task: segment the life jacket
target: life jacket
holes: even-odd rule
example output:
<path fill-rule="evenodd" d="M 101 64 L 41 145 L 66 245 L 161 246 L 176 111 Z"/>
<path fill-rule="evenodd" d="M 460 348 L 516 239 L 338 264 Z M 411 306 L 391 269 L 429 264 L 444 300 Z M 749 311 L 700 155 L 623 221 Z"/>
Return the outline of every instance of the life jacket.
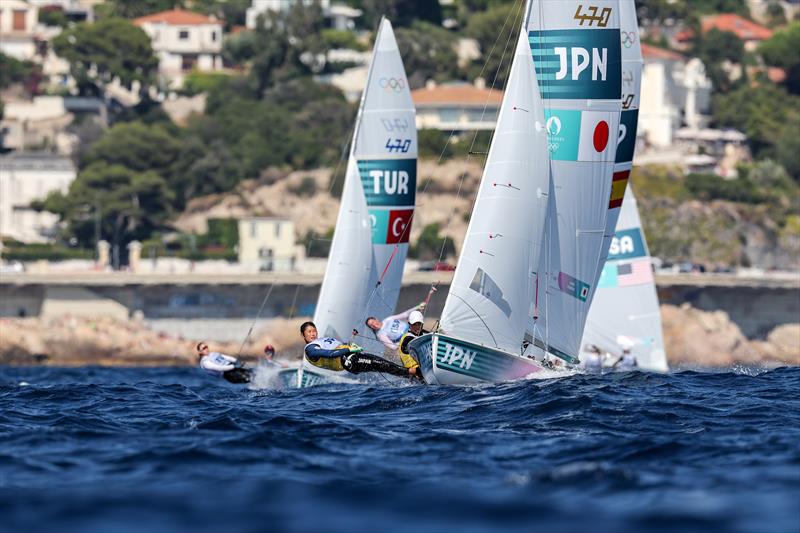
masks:
<path fill-rule="evenodd" d="M 410 330 L 407 321 L 389 317 L 383 321 L 381 329 L 376 332 L 376 336 L 382 333 L 386 335 L 392 342 L 396 342 Z"/>
<path fill-rule="evenodd" d="M 409 330 L 408 329 L 401 337 L 398 350 L 399 356 L 402 362 L 406 368 L 418 367 L 420 365 L 407 348 L 409 344 L 405 342 L 407 337 L 409 342 L 418 336 Z"/>
<path fill-rule="evenodd" d="M 304 356 L 308 362 L 317 367 L 333 371 L 345 371 L 341 361 L 341 357 L 311 357 L 307 355 L 304 348 Z M 317 339 L 305 346 L 315 345 L 326 350 L 335 350 L 348 347 L 349 346 L 336 339 L 328 337 L 328 338 Z"/>

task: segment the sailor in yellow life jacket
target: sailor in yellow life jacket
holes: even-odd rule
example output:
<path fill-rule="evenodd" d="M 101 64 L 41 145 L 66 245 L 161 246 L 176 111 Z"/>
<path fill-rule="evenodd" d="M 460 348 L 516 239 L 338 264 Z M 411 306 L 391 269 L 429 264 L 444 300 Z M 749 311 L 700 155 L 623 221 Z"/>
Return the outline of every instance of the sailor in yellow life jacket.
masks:
<path fill-rule="evenodd" d="M 401 366 L 369 353 L 363 353 L 363 348 L 353 344 L 346 344 L 339 340 L 331 337 L 318 338 L 318 332 L 313 322 L 305 322 L 300 326 L 300 331 L 306 343 L 304 354 L 305 359 L 314 366 L 332 371 L 345 371 L 355 374 L 366 372 L 380 372 L 408 378 L 414 378 L 414 372 Z"/>
<path fill-rule="evenodd" d="M 417 311 L 413 311 L 409 315 L 408 321 L 409 325 L 408 331 L 401 337 L 398 349 L 399 355 L 404 365 L 418 379 L 423 380 L 422 374 L 418 362 L 410 352 L 409 347 L 409 343 L 415 338 L 421 335 L 429 332 L 423 330 L 423 316 L 421 312 Z"/>

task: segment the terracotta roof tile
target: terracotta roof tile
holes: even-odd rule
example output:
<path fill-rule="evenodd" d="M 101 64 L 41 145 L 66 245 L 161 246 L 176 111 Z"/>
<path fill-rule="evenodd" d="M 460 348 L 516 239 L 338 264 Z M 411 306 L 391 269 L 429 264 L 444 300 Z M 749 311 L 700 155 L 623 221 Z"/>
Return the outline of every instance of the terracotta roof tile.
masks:
<path fill-rule="evenodd" d="M 219 23 L 217 19 L 194 12 L 178 9 L 173 9 L 152 14 L 134 19 L 133 23 L 138 26 L 147 23 L 162 23 L 172 25 L 199 25 Z"/>
<path fill-rule="evenodd" d="M 490 105 L 499 105 L 502 101 L 503 92 L 495 89 L 481 89 L 474 86 L 463 84 L 465 85 L 442 86 L 438 86 L 431 88 L 423 88 L 412 91 L 412 99 L 416 105 L 438 105 L 445 104 L 481 106 L 488 103 Z"/>
<path fill-rule="evenodd" d="M 685 61 L 685 56 L 676 52 L 643 43 L 641 45 L 643 59 L 660 60 Z"/>
<path fill-rule="evenodd" d="M 757 40 L 757 41 L 769 39 L 773 35 L 773 31 L 767 28 L 733 13 L 727 13 L 703 18 L 702 23 L 702 31 L 707 32 L 713 29 L 734 33 L 741 40 L 746 41 Z M 676 35 L 676 39 L 680 42 L 684 42 L 692 39 L 694 35 L 692 31 L 687 29 L 680 32 Z"/>

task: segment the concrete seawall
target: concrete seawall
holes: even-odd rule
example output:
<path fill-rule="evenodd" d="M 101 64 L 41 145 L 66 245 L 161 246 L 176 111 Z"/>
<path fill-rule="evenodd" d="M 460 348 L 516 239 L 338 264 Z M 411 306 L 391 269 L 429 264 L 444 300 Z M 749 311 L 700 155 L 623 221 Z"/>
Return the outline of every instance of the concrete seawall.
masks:
<path fill-rule="evenodd" d="M 157 328 L 190 337 L 210 335 L 224 338 L 227 331 L 232 338 L 238 338 L 256 316 L 268 291 L 273 288 L 261 314 L 262 319 L 295 316 L 309 316 L 313 313 L 321 283 L 320 275 L 266 274 L 248 276 L 202 275 L 141 276 L 122 273 L 108 274 L 59 275 L 3 274 L 0 278 L 0 317 L 45 317 L 69 314 L 80 316 L 111 316 L 121 318 L 138 315 Z M 656 277 L 661 302 L 679 305 L 686 302 L 703 311 L 725 310 L 748 338 L 760 339 L 778 325 L 800 322 L 800 278 L 747 278 L 719 275 L 670 275 Z M 438 282 L 438 291 L 431 300 L 428 316 L 440 316 L 452 274 L 448 272 L 415 272 L 407 274 L 398 305 L 399 310 L 408 308 L 425 299 L 432 284 Z"/>

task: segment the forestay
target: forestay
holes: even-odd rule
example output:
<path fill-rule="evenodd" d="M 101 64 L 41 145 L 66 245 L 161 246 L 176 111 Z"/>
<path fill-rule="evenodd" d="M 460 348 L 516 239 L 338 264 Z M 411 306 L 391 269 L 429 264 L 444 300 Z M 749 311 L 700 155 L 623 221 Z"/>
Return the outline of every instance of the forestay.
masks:
<path fill-rule="evenodd" d="M 576 360 L 592 293 L 599 275 L 598 265 L 602 252 L 617 143 L 621 105 L 621 61 L 619 1 L 534 0 L 528 27 L 529 42 L 544 102 L 552 181 L 550 191 L 544 253 L 537 269 L 538 297 L 528 327 L 534 346 L 570 361 Z"/>
<path fill-rule="evenodd" d="M 601 350 L 619 356 L 624 348 L 629 347 L 636 358 L 639 367 L 646 370 L 667 371 L 667 365 L 663 341 L 659 303 L 652 273 L 651 260 L 642 228 L 635 196 L 629 186 L 625 196 L 618 221 L 616 234 L 612 241 L 609 256 L 602 273 L 587 321 L 583 343 L 597 345 Z"/>
<path fill-rule="evenodd" d="M 535 297 L 535 283 L 532 267 L 537 264 L 542 250 L 541 241 L 546 211 L 549 176 L 545 119 L 527 36 L 523 30 L 519 37 L 496 128 L 462 250 L 441 318 L 441 333 L 515 354 L 520 354 L 530 306 Z"/>
<path fill-rule="evenodd" d="M 401 58 L 390 22 L 383 18 L 378 31 L 366 87 L 362 95 L 349 157 L 341 205 L 328 263 L 314 318 L 321 335 L 332 336 L 342 340 L 350 339 L 353 328 L 363 329 L 364 319 L 371 315 L 382 317 L 394 312 L 401 284 L 415 202 L 417 142 L 414 108 Z"/>

